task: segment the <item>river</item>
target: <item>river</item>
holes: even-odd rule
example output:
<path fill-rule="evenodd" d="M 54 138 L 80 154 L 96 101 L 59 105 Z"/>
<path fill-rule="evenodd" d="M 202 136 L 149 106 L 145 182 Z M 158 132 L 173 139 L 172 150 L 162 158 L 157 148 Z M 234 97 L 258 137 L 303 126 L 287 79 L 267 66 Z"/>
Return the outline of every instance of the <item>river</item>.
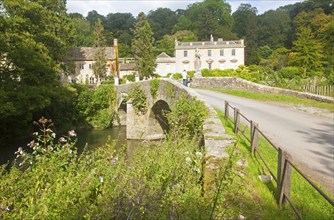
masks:
<path fill-rule="evenodd" d="M 76 130 L 77 136 L 77 140 L 76 147 L 78 148 L 78 152 L 81 153 L 86 145 L 87 144 L 86 150 L 93 150 L 101 146 L 103 146 L 106 142 L 110 143 L 116 140 L 116 145 L 119 146 L 123 144 L 127 144 L 126 135 L 126 126 L 120 126 L 102 130 L 98 129 L 94 129 L 86 128 Z M 16 152 L 19 147 L 29 150 L 27 144 L 32 140 L 28 139 L 22 139 L 24 140 L 13 141 L 13 142 L 0 147 L 0 165 L 7 163 L 7 161 L 13 161 L 15 157 L 14 153 Z"/>

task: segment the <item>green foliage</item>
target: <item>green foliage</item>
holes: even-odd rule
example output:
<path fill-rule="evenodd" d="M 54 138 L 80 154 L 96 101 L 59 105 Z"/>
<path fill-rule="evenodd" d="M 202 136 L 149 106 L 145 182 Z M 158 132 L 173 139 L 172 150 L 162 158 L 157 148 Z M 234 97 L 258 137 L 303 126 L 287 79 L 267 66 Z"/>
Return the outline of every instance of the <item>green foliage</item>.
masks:
<path fill-rule="evenodd" d="M 140 87 L 139 85 L 135 84 L 130 89 L 128 93 L 128 99 L 132 101 L 132 104 L 137 114 L 142 113 L 140 114 L 145 114 L 147 110 L 147 100 L 146 96 L 144 92 Z"/>
<path fill-rule="evenodd" d="M 108 128 L 112 126 L 112 123 L 116 116 L 115 108 L 117 100 L 116 92 L 112 84 L 105 83 L 102 84 L 95 90 L 90 89 L 86 86 L 80 86 L 81 90 L 78 96 L 78 100 L 76 105 L 77 117 L 78 122 L 80 123 L 84 122 L 84 124 L 100 128 Z"/>
<path fill-rule="evenodd" d="M 183 94 L 175 103 L 167 117 L 168 123 L 171 127 L 174 133 L 173 136 L 188 134 L 192 137 L 197 136 L 201 136 L 203 128 L 202 127 L 204 121 L 208 115 L 208 110 L 203 102 L 196 99 L 190 98 Z"/>
<path fill-rule="evenodd" d="M 123 78 L 127 79 L 129 82 L 135 82 L 135 77 L 137 76 L 133 73 L 134 74 L 129 74 L 124 76 Z"/>
<path fill-rule="evenodd" d="M 171 98 L 171 99 L 175 98 L 175 92 L 173 84 L 172 84 L 168 82 L 167 81 L 166 88 L 166 96 L 167 98 Z"/>
<path fill-rule="evenodd" d="M 158 40 L 162 39 L 165 35 L 171 34 L 171 32 L 177 20 L 177 16 L 175 12 L 168 8 L 159 8 L 157 9 L 149 12 L 147 16 L 148 22 L 149 22 L 151 27 L 154 34 L 154 38 Z"/>
<path fill-rule="evenodd" d="M 283 67 L 279 72 L 280 76 L 286 79 L 292 79 L 298 77 L 300 77 L 300 69 L 298 67 L 290 66 L 286 66 L 288 67 Z"/>
<path fill-rule="evenodd" d="M 62 112 L 56 112 L 52 104 L 55 102 L 62 111 L 67 107 L 71 108 L 67 101 L 73 95 L 59 85 L 58 76 L 63 66 L 61 64 L 64 59 L 69 48 L 73 42 L 74 31 L 71 28 L 71 22 L 66 13 L 66 8 L 63 1 L 39 1 L 5 0 L 1 1 L 0 18 L 0 89 L 0 122 L 1 126 L 0 131 L 1 135 L 0 142 L 4 139 L 8 139 L 17 135 L 24 136 L 32 121 L 42 113 L 62 115 Z M 67 122 L 70 120 L 65 113 L 63 120 Z"/>
<path fill-rule="evenodd" d="M 134 56 L 136 64 L 136 69 L 138 70 L 140 77 L 144 77 L 148 78 L 148 77 L 152 76 L 156 66 L 156 58 L 154 54 L 154 50 L 153 46 L 154 42 L 153 34 L 150 26 L 144 13 L 139 13 L 138 18 L 133 31 L 134 37 L 132 43 L 132 49 Z"/>
<path fill-rule="evenodd" d="M 177 80 L 182 79 L 182 74 L 180 73 L 175 73 L 173 74 L 172 75 L 173 79 Z"/>
<path fill-rule="evenodd" d="M 224 1 L 216 0 L 205 0 L 205 1 L 193 4 L 188 7 L 183 16 L 180 16 L 178 23 L 174 26 L 174 31 L 185 30 L 191 30 L 197 35 L 198 39 L 202 40 L 206 40 L 210 39 L 210 35 L 222 37 L 225 39 L 231 39 L 237 37 L 231 31 L 233 20 L 231 13 L 231 6 Z"/>
<path fill-rule="evenodd" d="M 158 89 L 159 91 L 160 80 L 156 79 L 152 79 L 150 82 L 150 88 L 151 94 L 154 100 L 155 98 L 156 100 Z"/>
<path fill-rule="evenodd" d="M 195 71 L 187 71 L 188 78 L 193 78 L 195 74 Z"/>
<path fill-rule="evenodd" d="M 297 39 L 294 43 L 293 52 L 294 50 L 296 54 L 292 57 L 291 56 L 290 64 L 297 66 L 300 66 L 303 70 L 303 77 L 312 76 L 309 74 L 313 71 L 317 71 L 322 70 L 322 58 L 323 60 L 322 46 L 320 42 L 316 39 L 314 37 L 309 28 L 301 28 L 299 32 L 297 34 Z"/>

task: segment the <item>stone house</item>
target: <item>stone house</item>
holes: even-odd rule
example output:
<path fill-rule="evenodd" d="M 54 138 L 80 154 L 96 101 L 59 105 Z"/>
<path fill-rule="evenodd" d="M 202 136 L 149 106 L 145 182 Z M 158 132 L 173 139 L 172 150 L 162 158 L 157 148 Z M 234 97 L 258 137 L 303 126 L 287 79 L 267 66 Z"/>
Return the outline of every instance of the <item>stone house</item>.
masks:
<path fill-rule="evenodd" d="M 175 41 L 175 47 L 174 53 L 175 57 L 171 57 L 164 53 L 160 54 L 157 59 L 157 64 L 156 73 L 157 73 L 163 76 L 168 73 L 180 73 L 184 70 L 188 71 L 192 70 L 196 72 L 205 69 L 213 69 L 217 68 L 222 69 L 236 69 L 240 65 L 244 65 L 244 40 L 223 41 L 220 37 L 216 42 L 211 35 L 211 40 L 202 42 L 181 42 Z"/>

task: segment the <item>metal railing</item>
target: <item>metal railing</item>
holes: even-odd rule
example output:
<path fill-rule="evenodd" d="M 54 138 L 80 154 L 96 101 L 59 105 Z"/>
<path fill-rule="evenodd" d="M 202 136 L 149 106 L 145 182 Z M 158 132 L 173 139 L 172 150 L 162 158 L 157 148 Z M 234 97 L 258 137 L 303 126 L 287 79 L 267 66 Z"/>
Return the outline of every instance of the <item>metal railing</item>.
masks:
<path fill-rule="evenodd" d="M 297 167 L 289 154 L 285 151 L 275 145 L 259 128 L 258 124 L 250 120 L 240 113 L 239 109 L 232 106 L 225 100 L 225 119 L 231 121 L 234 125 L 234 131 L 236 134 L 240 133 L 245 139 L 249 141 L 252 153 L 258 156 L 265 166 L 277 184 L 276 193 L 276 200 L 279 205 L 285 204 L 289 203 L 293 210 L 296 214 L 299 219 L 303 219 L 301 214 L 293 203 L 290 198 L 291 185 L 292 181 L 292 168 L 296 171 L 329 203 L 334 207 L 334 201 L 325 193 L 312 181 Z M 276 176 L 273 171 L 269 166 L 269 165 L 259 151 L 259 138 L 260 134 L 278 153 L 277 174 Z M 233 119 L 229 117 L 231 108 L 233 111 L 234 115 Z M 240 119 L 243 119 L 246 125 L 240 123 Z M 250 132 L 247 134 L 246 132 L 247 128 L 250 128 Z"/>

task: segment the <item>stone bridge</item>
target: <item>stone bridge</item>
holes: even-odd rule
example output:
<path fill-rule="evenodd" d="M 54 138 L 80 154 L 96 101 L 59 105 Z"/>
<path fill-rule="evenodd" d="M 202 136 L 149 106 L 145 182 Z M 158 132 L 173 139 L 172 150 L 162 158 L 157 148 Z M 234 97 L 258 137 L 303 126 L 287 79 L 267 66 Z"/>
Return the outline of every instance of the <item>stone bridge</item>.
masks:
<path fill-rule="evenodd" d="M 225 130 L 215 110 L 208 104 L 192 89 L 184 86 L 180 83 L 178 81 L 166 79 L 158 79 L 159 85 L 156 91 L 156 95 L 153 97 L 151 90 L 152 80 L 142 81 L 129 84 L 115 86 L 118 97 L 118 111 L 120 112 L 121 124 L 126 125 L 126 133 L 127 139 L 144 139 L 151 140 L 163 138 L 165 131 L 169 129 L 163 111 L 169 111 L 176 101 L 183 95 L 184 95 L 191 99 L 197 98 L 205 103 L 209 111 L 209 117 L 205 120 L 203 128 L 204 136 L 203 138 L 207 156 L 212 156 L 220 158 L 226 156 L 225 148 L 235 141 L 231 136 L 225 134 Z M 124 100 L 131 88 L 137 85 L 145 93 L 147 105 L 147 109 L 144 113 L 136 112 L 131 100 L 125 102 Z"/>

